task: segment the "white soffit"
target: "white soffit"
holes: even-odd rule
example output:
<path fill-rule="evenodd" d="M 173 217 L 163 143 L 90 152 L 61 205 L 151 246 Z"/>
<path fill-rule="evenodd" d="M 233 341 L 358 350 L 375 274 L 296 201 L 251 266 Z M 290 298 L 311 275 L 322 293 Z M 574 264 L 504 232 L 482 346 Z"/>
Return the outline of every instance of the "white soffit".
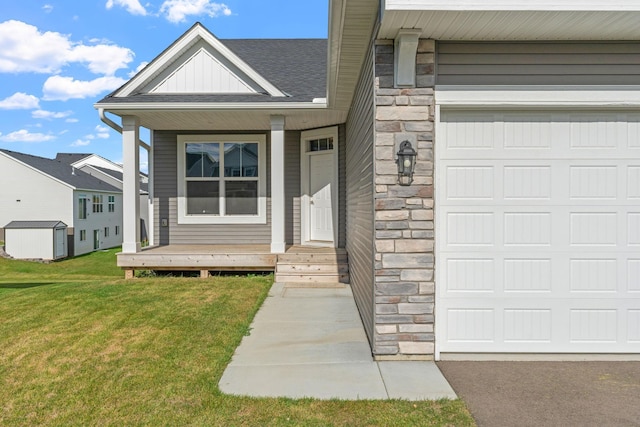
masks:
<path fill-rule="evenodd" d="M 139 93 L 176 93 L 181 89 L 170 89 L 183 78 L 187 77 L 188 70 L 194 71 L 219 72 L 223 82 L 225 77 L 231 77 L 235 82 L 219 93 L 242 93 L 253 92 L 257 89 L 275 97 L 282 97 L 287 96 L 257 72 L 228 48 L 198 22 L 188 31 L 122 87 L 115 92 L 114 97 L 124 97 Z M 211 79 L 209 75 L 205 84 L 213 88 L 218 87 L 224 83 L 211 83 L 217 79 Z M 241 88 L 240 92 L 232 92 L 234 85 Z M 191 89 L 187 87 L 187 92 L 196 93 L 198 89 Z M 179 92 L 184 94 L 184 89 Z"/>
<path fill-rule="evenodd" d="M 531 2 L 516 8 L 514 2 L 494 1 L 486 3 L 475 1 L 434 2 L 404 1 L 387 1 L 383 15 L 378 38 L 393 39 L 399 28 L 423 28 L 421 37 L 439 40 L 633 40 L 640 39 L 640 1 L 624 2 L 606 8 L 601 5 L 589 7 L 590 2 L 583 2 L 581 7 L 568 7 L 576 2 L 563 2 L 559 5 Z"/>

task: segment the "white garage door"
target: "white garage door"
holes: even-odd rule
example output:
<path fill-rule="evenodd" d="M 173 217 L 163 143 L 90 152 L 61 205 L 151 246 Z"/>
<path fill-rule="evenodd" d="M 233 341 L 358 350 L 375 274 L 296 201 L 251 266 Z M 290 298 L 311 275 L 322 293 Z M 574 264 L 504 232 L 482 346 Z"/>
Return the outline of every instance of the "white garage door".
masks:
<path fill-rule="evenodd" d="M 436 341 L 439 352 L 469 352 L 640 353 L 640 114 L 624 112 L 594 112 L 486 111 L 442 111 L 436 146 L 436 240 L 437 246 Z"/>

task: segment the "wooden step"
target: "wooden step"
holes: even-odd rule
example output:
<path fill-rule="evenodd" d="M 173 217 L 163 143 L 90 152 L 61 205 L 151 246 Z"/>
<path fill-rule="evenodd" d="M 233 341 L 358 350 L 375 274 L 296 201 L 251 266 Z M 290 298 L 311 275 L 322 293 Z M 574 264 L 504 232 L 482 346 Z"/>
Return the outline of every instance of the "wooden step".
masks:
<path fill-rule="evenodd" d="M 314 274 L 327 274 L 327 273 L 331 274 L 348 273 L 348 264 L 344 263 L 337 264 L 335 263 L 311 264 L 302 263 L 283 263 L 279 262 L 276 267 L 276 273 Z"/>
<path fill-rule="evenodd" d="M 317 274 L 311 275 L 301 274 L 277 273 L 275 277 L 275 281 L 281 283 L 349 283 L 349 276 L 347 273 L 341 274 Z"/>
<path fill-rule="evenodd" d="M 308 264 L 331 263 L 346 263 L 348 258 L 346 253 L 289 253 L 278 255 L 278 261 L 276 262 L 288 264 Z"/>

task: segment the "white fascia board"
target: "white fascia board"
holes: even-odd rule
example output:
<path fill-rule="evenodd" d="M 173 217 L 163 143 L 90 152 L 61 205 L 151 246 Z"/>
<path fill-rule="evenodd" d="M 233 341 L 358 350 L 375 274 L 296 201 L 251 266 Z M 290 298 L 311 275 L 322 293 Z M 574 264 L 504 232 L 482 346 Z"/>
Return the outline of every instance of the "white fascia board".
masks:
<path fill-rule="evenodd" d="M 141 87 L 149 80 L 164 68 L 169 63 L 192 45 L 198 37 L 201 38 L 224 56 L 232 63 L 264 89 L 272 96 L 277 97 L 282 97 L 287 96 L 258 73 L 229 49 L 206 29 L 197 23 L 192 29 L 185 34 L 127 83 L 114 94 L 115 97 L 125 97 L 130 95 L 137 89 Z"/>
<path fill-rule="evenodd" d="M 100 193 L 110 195 L 121 195 L 123 191 L 117 191 L 99 190 L 93 189 L 79 188 L 75 188 L 76 191 L 86 192 L 95 193 Z"/>
<path fill-rule="evenodd" d="M 269 103 L 195 103 L 103 103 L 94 105 L 94 107 L 103 109 L 110 112 L 133 110 L 171 110 L 175 111 L 186 110 L 214 110 L 218 111 L 231 110 L 275 110 L 298 109 L 326 109 L 328 104 L 319 102 L 297 102 L 279 103 L 275 102 Z"/>
<path fill-rule="evenodd" d="M 91 157 L 95 157 L 105 161 L 117 168 L 117 171 L 121 171 L 122 170 L 122 166 L 114 162 L 99 155 L 95 154 L 92 154 L 78 161 L 71 164 L 71 165 L 76 167 L 79 168 L 85 166 L 90 166 L 93 168 L 93 164 L 87 162 L 87 160 L 91 158 Z"/>
<path fill-rule="evenodd" d="M 457 107 L 506 106 L 541 106 L 558 107 L 575 105 L 592 106 L 605 106 L 625 108 L 640 108 L 640 86 L 435 86 L 435 104 L 453 108 Z"/>
<path fill-rule="evenodd" d="M 534 11 L 640 11 L 640 3 L 636 0 L 619 0 L 614 2 L 598 0 L 565 0 L 561 1 L 545 0 L 534 1 L 496 0 L 450 0 L 446 1 L 438 0 L 384 0 L 384 10 L 407 11 Z"/>
<path fill-rule="evenodd" d="M 11 156 L 0 151 L 0 155 L 2 155 L 9 159 L 14 161 L 19 164 L 48 178 L 60 184 L 73 190 L 77 190 L 77 188 L 72 185 L 67 183 L 48 174 L 42 171 Z"/>

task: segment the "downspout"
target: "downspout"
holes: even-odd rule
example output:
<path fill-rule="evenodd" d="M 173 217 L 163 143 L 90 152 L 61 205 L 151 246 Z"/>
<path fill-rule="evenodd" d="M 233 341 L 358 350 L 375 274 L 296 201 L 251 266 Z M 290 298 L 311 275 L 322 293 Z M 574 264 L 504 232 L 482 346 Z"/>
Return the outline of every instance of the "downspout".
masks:
<path fill-rule="evenodd" d="M 147 235 L 150 246 L 154 245 L 153 204 L 153 171 L 152 167 L 153 159 L 152 161 L 153 152 L 151 146 L 138 138 L 137 144 L 147 151 L 149 166 L 148 184 L 149 192 L 148 208 L 149 216 L 147 226 Z M 104 108 L 98 108 L 99 116 L 102 121 L 121 135 L 123 130 L 122 127 L 106 116 Z"/>
<path fill-rule="evenodd" d="M 99 116 L 102 122 L 103 122 L 116 131 L 122 135 L 122 127 L 107 117 L 105 113 L 104 108 L 98 108 Z M 146 143 L 139 139 L 138 139 L 137 143 L 149 152 L 151 149 L 150 145 Z"/>

